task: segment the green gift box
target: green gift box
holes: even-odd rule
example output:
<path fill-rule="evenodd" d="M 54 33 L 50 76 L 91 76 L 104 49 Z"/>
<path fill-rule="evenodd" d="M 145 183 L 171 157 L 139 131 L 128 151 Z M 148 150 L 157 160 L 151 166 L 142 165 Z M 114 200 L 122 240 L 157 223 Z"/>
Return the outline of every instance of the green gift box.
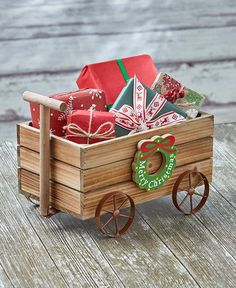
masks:
<path fill-rule="evenodd" d="M 158 93 L 162 95 L 169 100 L 168 96 L 169 98 L 172 94 L 174 96 L 171 102 L 182 110 L 186 112 L 189 118 L 193 118 L 197 117 L 198 112 L 203 103 L 205 99 L 206 98 L 202 95 L 190 89 L 183 85 L 172 77 L 166 73 L 160 72 L 157 77 L 152 86 L 152 89 L 156 91 Z"/>
<path fill-rule="evenodd" d="M 117 99 L 111 108 L 110 112 L 115 113 L 115 128 L 117 137 L 135 133 L 136 132 L 143 131 L 150 129 L 168 125 L 175 122 L 183 121 L 188 115 L 183 111 L 169 102 L 161 95 L 142 84 L 136 77 L 130 79 L 119 95 Z"/>

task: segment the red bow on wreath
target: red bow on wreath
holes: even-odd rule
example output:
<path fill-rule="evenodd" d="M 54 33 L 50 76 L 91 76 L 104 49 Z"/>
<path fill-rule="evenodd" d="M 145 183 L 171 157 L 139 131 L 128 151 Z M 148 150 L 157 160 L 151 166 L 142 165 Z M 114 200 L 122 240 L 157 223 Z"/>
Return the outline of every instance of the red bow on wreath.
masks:
<path fill-rule="evenodd" d="M 142 144 L 140 148 L 141 152 L 145 154 L 145 155 L 140 158 L 140 160 L 146 160 L 147 158 L 152 156 L 156 151 L 159 148 L 169 153 L 172 153 L 176 151 L 176 149 L 173 149 L 173 146 L 175 142 L 175 137 L 172 135 L 168 135 L 159 142 L 151 141 L 146 141 L 143 143 Z"/>
<path fill-rule="evenodd" d="M 165 99 L 166 99 L 172 103 L 174 103 L 177 99 L 182 98 L 185 96 L 184 88 L 182 85 L 182 87 L 170 89 L 163 95 Z"/>

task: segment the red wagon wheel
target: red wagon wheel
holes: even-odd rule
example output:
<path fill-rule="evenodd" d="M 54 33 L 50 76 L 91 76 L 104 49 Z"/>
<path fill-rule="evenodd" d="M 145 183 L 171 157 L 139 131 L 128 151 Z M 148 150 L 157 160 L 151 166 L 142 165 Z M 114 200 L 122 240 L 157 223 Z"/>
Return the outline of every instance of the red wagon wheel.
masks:
<path fill-rule="evenodd" d="M 174 185 L 172 193 L 172 199 L 174 204 L 177 209 L 187 215 L 196 213 L 198 211 L 204 206 L 207 200 L 209 193 L 209 184 L 207 179 L 205 175 L 197 171 L 186 171 L 180 175 L 177 179 Z M 201 187 L 201 192 L 200 189 L 200 185 Z"/>
<path fill-rule="evenodd" d="M 104 196 L 100 201 L 97 207 L 95 215 L 97 227 L 102 233 L 107 235 L 110 237 L 117 237 L 123 234 L 128 230 L 132 223 L 135 215 L 135 206 L 134 202 L 131 197 L 124 193 L 120 192 L 113 192 Z M 129 206 L 129 211 L 124 213 L 120 210 L 125 207 L 125 206 Z"/>

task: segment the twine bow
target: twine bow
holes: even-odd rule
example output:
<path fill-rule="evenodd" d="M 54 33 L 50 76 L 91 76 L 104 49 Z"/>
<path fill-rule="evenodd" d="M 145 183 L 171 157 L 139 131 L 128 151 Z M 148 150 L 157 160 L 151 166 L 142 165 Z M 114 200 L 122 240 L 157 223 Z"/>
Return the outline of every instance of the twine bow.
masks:
<path fill-rule="evenodd" d="M 155 116 L 161 111 L 167 100 L 159 94 L 157 93 L 153 98 L 149 105 L 146 108 L 146 97 L 147 92 L 143 85 L 139 81 L 135 75 L 133 83 L 133 107 L 125 104 L 118 110 L 112 108 L 110 111 L 115 113 L 115 120 L 117 125 L 125 129 L 130 131 L 130 134 L 137 132 L 170 124 L 176 122 L 186 119 L 184 117 L 173 111 L 167 112 L 158 117 Z"/>
<path fill-rule="evenodd" d="M 144 156 L 139 159 L 141 160 L 146 160 L 147 158 L 152 156 L 158 148 L 159 148 L 169 153 L 175 152 L 177 150 L 175 149 L 169 149 L 174 145 L 175 141 L 175 137 L 173 135 L 169 135 L 167 136 L 161 140 L 161 142 L 150 141 L 146 141 L 143 143 L 142 144 L 140 148 L 141 152 L 146 154 Z"/>
<path fill-rule="evenodd" d="M 110 122 L 106 122 L 100 125 L 94 133 L 91 133 L 92 121 L 94 109 L 90 109 L 90 114 L 88 131 L 86 131 L 83 129 L 78 125 L 74 123 L 70 123 L 62 128 L 67 129 L 67 133 L 71 133 L 65 136 L 66 138 L 71 137 L 86 137 L 87 139 L 87 144 L 89 144 L 89 140 L 92 139 L 111 139 L 115 137 L 114 125 Z M 109 127 L 108 128 L 106 131 L 102 132 L 102 131 L 105 126 Z"/>

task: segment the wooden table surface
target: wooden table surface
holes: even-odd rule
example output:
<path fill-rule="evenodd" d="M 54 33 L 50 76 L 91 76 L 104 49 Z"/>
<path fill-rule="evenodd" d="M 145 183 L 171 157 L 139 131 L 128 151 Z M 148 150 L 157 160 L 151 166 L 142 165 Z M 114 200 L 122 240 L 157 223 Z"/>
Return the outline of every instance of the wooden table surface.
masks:
<path fill-rule="evenodd" d="M 235 287 L 236 279 L 236 182 L 235 177 L 236 155 L 236 124 L 220 124 L 215 126 L 214 155 L 214 172 L 209 199 L 206 205 L 198 214 L 191 216 L 184 216 L 177 211 L 173 205 L 170 196 L 147 203 L 138 206 L 134 224 L 127 234 L 118 239 L 105 238 L 96 229 L 94 220 L 81 221 L 69 215 L 60 213 L 50 218 L 41 218 L 36 207 L 18 193 L 17 182 L 17 171 L 16 148 L 10 143 L 2 144 L 0 150 L 0 263 L 0 287 L 56 287 L 161 287 Z"/>

